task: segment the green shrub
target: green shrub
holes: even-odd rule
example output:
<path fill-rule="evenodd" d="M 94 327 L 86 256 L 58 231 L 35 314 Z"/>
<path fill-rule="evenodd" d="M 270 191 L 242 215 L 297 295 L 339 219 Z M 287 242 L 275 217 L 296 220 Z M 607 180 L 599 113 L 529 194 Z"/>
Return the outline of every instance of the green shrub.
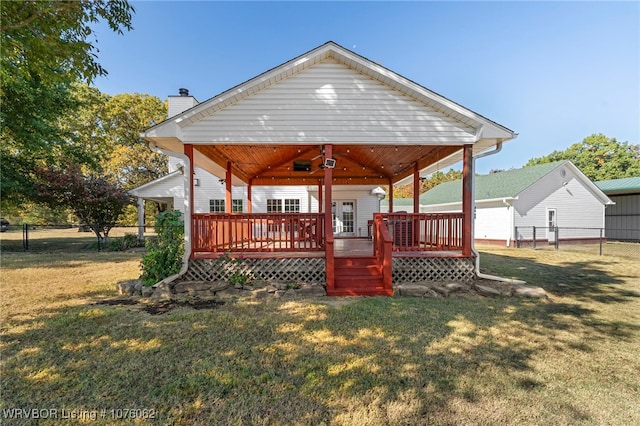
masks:
<path fill-rule="evenodd" d="M 141 278 L 146 285 L 152 285 L 180 271 L 182 264 L 182 259 L 184 251 L 184 223 L 182 219 L 182 215 L 180 211 L 175 210 L 161 213 L 157 216 L 155 228 L 158 237 L 151 239 L 147 239 L 146 243 L 147 253 L 142 260 L 141 265 L 142 273 Z"/>

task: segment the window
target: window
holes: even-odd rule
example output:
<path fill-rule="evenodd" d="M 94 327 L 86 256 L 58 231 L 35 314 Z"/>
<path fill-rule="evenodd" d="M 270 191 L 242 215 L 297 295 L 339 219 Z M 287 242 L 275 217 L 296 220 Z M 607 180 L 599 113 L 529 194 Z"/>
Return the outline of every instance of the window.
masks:
<path fill-rule="evenodd" d="M 300 200 L 298 199 L 285 199 L 284 205 L 284 209 L 285 213 L 296 213 L 300 212 Z"/>
<path fill-rule="evenodd" d="M 281 213 L 282 211 L 282 200 L 278 199 L 267 199 L 267 212 L 270 213 Z"/>
<path fill-rule="evenodd" d="M 210 212 L 220 213 L 224 213 L 225 211 L 225 200 L 223 199 L 211 199 L 209 202 L 210 208 Z"/>
<path fill-rule="evenodd" d="M 225 199 L 213 199 L 209 201 L 210 208 L 210 212 L 221 213 L 225 212 Z M 243 199 L 233 199 L 232 202 L 232 212 L 243 212 Z"/>
<path fill-rule="evenodd" d="M 232 202 L 232 212 L 237 213 L 242 213 L 243 211 L 243 200 L 241 199 L 233 199 Z"/>

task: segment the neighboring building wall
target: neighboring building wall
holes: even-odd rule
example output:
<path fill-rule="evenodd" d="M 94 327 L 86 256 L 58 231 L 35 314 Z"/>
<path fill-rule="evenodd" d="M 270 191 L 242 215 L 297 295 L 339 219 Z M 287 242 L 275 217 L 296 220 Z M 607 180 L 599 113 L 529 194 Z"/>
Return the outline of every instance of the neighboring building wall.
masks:
<path fill-rule="evenodd" d="M 569 169 L 561 168 L 566 171 L 564 176 L 557 170 L 545 176 L 534 185 L 520 193 L 517 200 L 513 204 L 515 208 L 514 227 L 547 227 L 548 209 L 556 209 L 557 226 L 561 228 L 583 228 L 572 230 L 563 230 L 560 239 L 577 238 L 599 238 L 599 229 L 604 226 L 604 208 L 602 203 L 586 188 L 575 177 Z M 547 239 L 549 235 L 545 228 L 543 236 L 539 233 L 535 236 L 540 239 Z"/>
<path fill-rule="evenodd" d="M 476 209 L 476 215 L 474 227 L 474 238 L 478 241 L 495 242 L 501 244 L 506 244 L 511 237 L 510 227 L 511 221 L 510 216 L 512 207 L 506 206 L 501 202 L 497 205 L 493 203 L 485 206 L 478 205 Z"/>
<path fill-rule="evenodd" d="M 511 211 L 512 207 L 508 206 L 501 202 L 496 202 L 486 203 L 479 201 L 476 206 L 476 210 L 474 226 L 474 238 L 477 243 L 487 243 L 503 245 L 507 245 L 511 236 L 510 227 L 512 222 L 511 217 Z M 442 205 L 426 205 L 421 206 L 421 212 L 427 213 L 450 212 L 462 212 L 461 204 Z"/>
<path fill-rule="evenodd" d="M 630 194 L 628 195 L 612 195 L 608 197 L 617 204 L 606 207 L 605 212 L 605 234 L 608 239 L 632 241 L 640 241 L 640 194 Z"/>

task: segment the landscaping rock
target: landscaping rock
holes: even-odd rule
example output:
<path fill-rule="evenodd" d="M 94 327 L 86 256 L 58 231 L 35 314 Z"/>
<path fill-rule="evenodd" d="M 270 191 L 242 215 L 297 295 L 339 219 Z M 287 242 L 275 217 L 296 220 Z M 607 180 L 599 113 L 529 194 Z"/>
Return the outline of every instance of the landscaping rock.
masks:
<path fill-rule="evenodd" d="M 501 292 L 498 290 L 494 288 L 487 286 L 475 284 L 474 287 L 479 294 L 486 297 L 494 297 L 501 296 Z"/>
<path fill-rule="evenodd" d="M 437 298 L 442 296 L 433 289 L 430 288 L 427 288 L 427 292 L 425 293 L 423 297 L 430 297 Z"/>
<path fill-rule="evenodd" d="M 286 283 L 280 282 L 274 282 L 270 284 L 278 290 L 280 290 L 284 291 L 288 289 L 289 287 L 290 286 Z"/>
<path fill-rule="evenodd" d="M 160 283 L 153 286 L 153 293 L 150 298 L 153 300 L 170 300 L 174 297 L 168 284 L 164 283 Z"/>
<path fill-rule="evenodd" d="M 464 290 L 465 288 L 465 286 L 461 284 L 457 283 L 449 283 L 444 286 L 445 290 L 446 288 L 450 293 L 453 292 L 459 292 Z"/>
<path fill-rule="evenodd" d="M 283 298 L 292 298 L 296 297 L 297 293 L 297 291 L 292 288 L 291 288 L 287 290 L 282 295 Z"/>
<path fill-rule="evenodd" d="M 143 286 L 141 290 L 141 296 L 146 298 L 151 296 L 153 294 L 154 290 L 151 286 Z"/>
<path fill-rule="evenodd" d="M 449 295 L 449 290 L 445 288 L 441 287 L 434 287 L 433 290 L 441 295 L 445 297 L 448 297 Z"/>
<path fill-rule="evenodd" d="M 252 293 L 253 297 L 257 299 L 264 299 L 272 296 L 271 295 L 271 294 L 263 288 L 255 290 Z"/>
<path fill-rule="evenodd" d="M 273 294 L 275 298 L 280 298 L 285 294 L 286 290 L 278 290 L 273 293 Z"/>
<path fill-rule="evenodd" d="M 427 287 L 418 285 L 410 284 L 404 284 L 399 286 L 398 287 L 398 292 L 400 296 L 413 297 L 423 297 L 427 293 L 428 289 Z"/>
<path fill-rule="evenodd" d="M 117 289 L 119 295 L 132 296 L 135 292 L 135 287 L 138 282 L 142 282 L 139 280 L 133 280 L 129 281 L 119 282 L 116 285 L 116 291 Z"/>
<path fill-rule="evenodd" d="M 326 296 L 326 291 L 324 287 L 320 285 L 305 285 L 297 290 L 297 294 L 301 296 L 311 296 L 313 297 Z"/>
<path fill-rule="evenodd" d="M 142 288 L 144 287 L 144 283 L 140 280 L 137 280 L 137 281 L 134 286 L 135 294 L 141 294 Z"/>
<path fill-rule="evenodd" d="M 518 286 L 514 286 L 512 290 L 512 296 L 522 297 L 537 298 L 547 298 L 548 296 L 543 288 L 539 287 L 525 286 L 520 285 Z"/>
<path fill-rule="evenodd" d="M 225 289 L 230 286 L 227 282 L 205 281 L 183 281 L 185 282 L 180 282 L 174 285 L 174 292 L 177 294 L 188 294 L 192 296 L 209 297 L 213 296 L 217 292 Z"/>
<path fill-rule="evenodd" d="M 270 293 L 274 293 L 278 290 L 275 286 L 271 285 L 266 285 L 268 286 L 264 287 L 267 292 Z"/>

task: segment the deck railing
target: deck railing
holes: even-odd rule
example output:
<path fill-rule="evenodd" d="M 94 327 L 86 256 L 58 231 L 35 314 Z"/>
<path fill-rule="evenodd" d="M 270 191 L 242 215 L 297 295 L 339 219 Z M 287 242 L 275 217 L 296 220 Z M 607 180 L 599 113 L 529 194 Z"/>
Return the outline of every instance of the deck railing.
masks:
<path fill-rule="evenodd" d="M 449 250 L 453 251 L 462 250 L 463 240 L 463 213 L 390 213 L 381 215 L 388 224 L 390 234 L 393 241 L 393 251 L 438 251 Z"/>
<path fill-rule="evenodd" d="M 324 251 L 324 213 L 277 213 L 256 214 L 234 213 L 230 214 L 214 213 L 205 214 L 199 213 L 193 215 L 192 237 L 193 253 L 234 251 L 251 252 L 279 252 Z"/>

